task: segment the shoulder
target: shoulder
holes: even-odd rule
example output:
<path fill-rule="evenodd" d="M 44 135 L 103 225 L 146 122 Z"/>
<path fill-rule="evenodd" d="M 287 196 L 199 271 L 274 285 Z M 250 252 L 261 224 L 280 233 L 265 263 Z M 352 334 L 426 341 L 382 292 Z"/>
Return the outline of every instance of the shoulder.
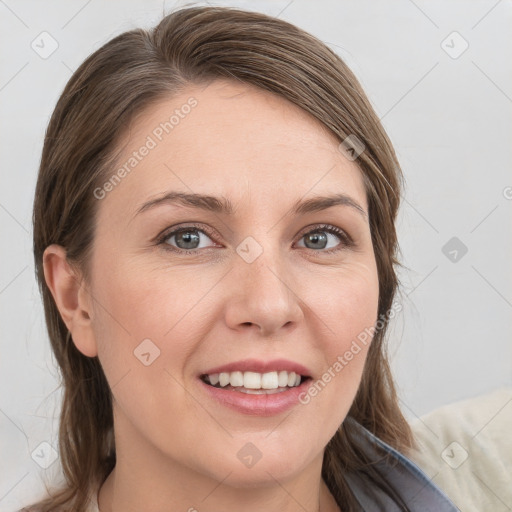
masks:
<path fill-rule="evenodd" d="M 357 436 L 353 440 L 360 454 L 364 454 L 363 458 L 364 464 L 357 470 L 344 472 L 344 477 L 363 510 L 374 510 L 394 512 L 405 509 L 416 512 L 423 512 L 427 510 L 436 510 L 436 512 L 454 512 L 458 510 L 442 490 L 433 483 L 428 475 L 411 460 L 351 418 L 347 418 L 347 422 L 355 432 Z"/>
<path fill-rule="evenodd" d="M 408 457 L 430 476 L 435 484 L 442 489 L 461 510 L 500 510 L 512 506 L 512 413 L 512 388 L 502 388 L 486 394 L 439 408 L 411 422 L 411 426 L 417 446 L 408 453 Z"/>

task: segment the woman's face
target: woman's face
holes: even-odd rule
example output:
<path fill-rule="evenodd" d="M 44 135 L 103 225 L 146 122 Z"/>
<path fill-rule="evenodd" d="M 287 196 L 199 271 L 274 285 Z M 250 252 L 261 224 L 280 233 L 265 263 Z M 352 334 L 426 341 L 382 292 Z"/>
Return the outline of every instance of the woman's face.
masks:
<path fill-rule="evenodd" d="M 324 448 L 346 416 L 358 388 L 368 347 L 356 338 L 377 321 L 378 278 L 367 215 L 368 207 L 360 169 L 339 151 L 337 141 L 318 122 L 293 105 L 264 91 L 227 81 L 215 81 L 208 86 L 191 87 L 170 100 L 161 101 L 136 118 L 122 144 L 122 153 L 108 183 L 96 191 L 98 214 L 91 266 L 89 317 L 94 349 L 81 346 L 80 336 L 73 336 L 76 345 L 91 356 L 96 350 L 113 393 L 118 462 L 133 463 L 133 471 L 149 471 L 157 465 L 164 471 L 181 470 L 243 485 L 283 479 L 321 462 Z M 362 211 L 352 205 L 311 202 L 338 194 L 348 196 Z M 227 380 L 239 390 L 215 388 L 205 382 L 204 374 L 221 374 L 211 380 Z M 297 388 L 288 386 L 293 368 L 310 377 Z M 170 196 L 177 193 L 187 196 L 179 200 Z"/>

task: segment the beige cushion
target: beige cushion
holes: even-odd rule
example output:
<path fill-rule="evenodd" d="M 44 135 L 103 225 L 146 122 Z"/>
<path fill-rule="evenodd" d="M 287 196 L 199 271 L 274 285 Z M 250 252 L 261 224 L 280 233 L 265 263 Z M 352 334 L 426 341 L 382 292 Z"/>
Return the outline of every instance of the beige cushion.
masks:
<path fill-rule="evenodd" d="M 512 510 L 512 388 L 503 388 L 490 393 L 442 407 L 410 422 L 419 448 L 407 454 L 450 498 L 462 512 L 499 512 Z"/>

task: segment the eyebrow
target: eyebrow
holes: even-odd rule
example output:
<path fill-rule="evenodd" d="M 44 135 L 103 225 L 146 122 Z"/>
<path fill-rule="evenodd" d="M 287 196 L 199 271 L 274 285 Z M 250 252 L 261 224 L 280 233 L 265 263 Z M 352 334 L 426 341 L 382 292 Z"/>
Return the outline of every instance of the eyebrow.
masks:
<path fill-rule="evenodd" d="M 234 214 L 236 210 L 230 200 L 222 196 L 218 197 L 208 195 L 171 191 L 160 197 L 151 200 L 145 203 L 137 210 L 136 215 L 158 206 L 166 204 L 177 204 L 186 207 L 199 209 L 229 216 Z M 292 207 L 291 213 L 296 215 L 320 211 L 339 205 L 350 207 L 355 210 L 366 220 L 368 219 L 368 213 L 351 197 L 342 193 L 326 196 L 320 196 L 301 201 L 301 200 L 296 201 Z"/>

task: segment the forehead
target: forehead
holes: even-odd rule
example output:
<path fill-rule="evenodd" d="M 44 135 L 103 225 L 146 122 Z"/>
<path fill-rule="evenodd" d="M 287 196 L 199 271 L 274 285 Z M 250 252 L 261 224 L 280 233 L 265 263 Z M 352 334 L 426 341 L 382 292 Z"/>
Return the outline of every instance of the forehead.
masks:
<path fill-rule="evenodd" d="M 159 101 L 135 116 L 120 146 L 122 149 L 113 170 L 125 168 L 122 181 L 109 195 L 109 202 L 116 198 L 126 209 L 135 209 L 141 201 L 169 190 L 231 196 L 234 202 L 252 196 L 282 200 L 288 195 L 295 201 L 310 191 L 310 195 L 338 192 L 350 194 L 366 209 L 366 197 L 360 169 L 355 163 L 345 158 L 338 149 L 338 140 L 323 124 L 295 105 L 276 95 L 255 87 L 226 80 L 217 80 L 207 85 L 194 85 L 171 97 Z"/>

